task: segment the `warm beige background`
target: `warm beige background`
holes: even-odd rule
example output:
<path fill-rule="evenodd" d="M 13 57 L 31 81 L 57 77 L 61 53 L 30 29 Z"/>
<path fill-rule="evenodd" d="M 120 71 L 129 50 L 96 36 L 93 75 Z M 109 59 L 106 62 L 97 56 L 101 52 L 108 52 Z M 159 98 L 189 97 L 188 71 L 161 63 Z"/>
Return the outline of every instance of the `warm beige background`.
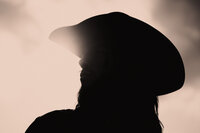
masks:
<path fill-rule="evenodd" d="M 80 68 L 78 64 L 79 59 L 63 47 L 53 43 L 48 40 L 49 33 L 56 28 L 69 25 L 75 24 L 87 18 L 95 15 L 112 11 L 121 11 L 140 19 L 154 26 L 166 35 L 177 47 L 183 56 L 186 67 L 187 78 L 185 86 L 180 90 L 174 93 L 160 97 L 160 118 L 164 125 L 164 133 L 199 133 L 200 131 L 200 78 L 199 74 L 200 58 L 200 46 L 198 46 L 200 29 L 196 22 L 199 18 L 194 5 L 186 0 L 179 2 L 168 0 L 168 2 L 156 0 L 66 0 L 0 0 L 0 91 L 0 133 L 22 133 L 34 119 L 38 116 L 53 110 L 67 108 L 74 108 L 76 104 L 76 98 L 78 90 L 80 86 L 79 77 Z"/>

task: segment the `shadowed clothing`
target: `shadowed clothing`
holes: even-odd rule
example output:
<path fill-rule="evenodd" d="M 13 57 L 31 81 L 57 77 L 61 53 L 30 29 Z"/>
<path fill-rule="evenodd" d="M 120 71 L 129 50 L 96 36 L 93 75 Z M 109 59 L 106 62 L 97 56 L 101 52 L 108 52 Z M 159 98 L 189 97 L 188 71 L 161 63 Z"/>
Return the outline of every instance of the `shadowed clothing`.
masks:
<path fill-rule="evenodd" d="M 41 133 L 45 132 L 52 133 L 71 133 L 86 132 L 91 133 L 122 132 L 128 132 L 147 133 L 145 132 L 154 133 L 161 133 L 161 127 L 155 110 L 156 96 L 149 96 L 151 93 L 145 94 L 134 93 L 134 87 L 124 85 L 124 87 L 129 87 L 129 89 L 122 88 L 123 85 L 121 84 L 110 85 L 105 82 L 100 85 L 94 85 L 95 89 L 91 90 L 91 88 L 82 88 L 79 90 L 88 90 L 81 92 L 80 91 L 82 100 L 81 102 L 82 106 L 77 106 L 76 110 L 60 110 L 51 112 L 37 118 L 31 125 L 27 130 L 26 133 Z M 117 90 L 129 90 L 129 93 L 117 93 L 109 91 L 111 86 Z M 105 89 L 107 94 L 102 94 Z M 109 95 L 115 95 L 110 97 L 108 102 Z"/>
<path fill-rule="evenodd" d="M 157 116 L 155 114 L 151 114 L 152 118 L 151 118 L 146 114 L 142 114 L 142 112 L 146 112 L 147 111 L 142 111 L 137 114 L 134 115 L 136 116 L 130 116 L 130 110 L 126 109 L 122 109 L 124 110 L 124 114 L 119 114 L 112 112 L 112 114 L 108 114 L 109 110 L 106 115 L 105 112 L 106 110 L 101 113 L 102 112 L 83 113 L 78 110 L 71 110 L 67 109 L 69 110 L 61 110 L 55 111 L 48 113 L 43 116 L 37 118 L 31 125 L 27 130 L 26 133 L 77 133 L 81 132 L 96 133 L 117 132 L 121 131 L 119 132 L 146 133 L 146 132 L 153 133 L 161 133 L 161 127 L 158 120 Z M 145 119 L 143 118 L 146 117 Z"/>

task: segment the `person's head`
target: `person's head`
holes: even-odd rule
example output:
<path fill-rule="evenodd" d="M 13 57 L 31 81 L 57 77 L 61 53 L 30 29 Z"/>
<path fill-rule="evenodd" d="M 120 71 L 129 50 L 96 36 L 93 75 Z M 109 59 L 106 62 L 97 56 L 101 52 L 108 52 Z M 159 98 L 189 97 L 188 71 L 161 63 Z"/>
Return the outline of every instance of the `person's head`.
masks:
<path fill-rule="evenodd" d="M 77 54 L 81 59 L 80 63 L 83 68 L 81 76 L 82 85 L 92 85 L 94 81 L 111 78 L 112 76 L 112 79 L 124 81 L 123 83 L 128 83 L 132 82 L 135 85 L 139 85 L 144 88 L 147 84 L 149 89 L 147 90 L 155 94 L 156 96 L 170 93 L 177 90 L 181 88 L 184 82 L 185 75 L 183 63 L 181 57 L 179 53 L 173 44 L 161 33 L 151 26 L 139 20 L 120 12 L 107 13 L 109 14 L 98 15 L 85 20 L 74 26 L 63 27 L 56 30 L 51 34 L 50 39 L 59 42 L 58 38 L 64 40 L 73 33 L 79 40 L 79 44 L 75 46 L 77 46 L 78 50 L 75 50 L 75 54 Z"/>

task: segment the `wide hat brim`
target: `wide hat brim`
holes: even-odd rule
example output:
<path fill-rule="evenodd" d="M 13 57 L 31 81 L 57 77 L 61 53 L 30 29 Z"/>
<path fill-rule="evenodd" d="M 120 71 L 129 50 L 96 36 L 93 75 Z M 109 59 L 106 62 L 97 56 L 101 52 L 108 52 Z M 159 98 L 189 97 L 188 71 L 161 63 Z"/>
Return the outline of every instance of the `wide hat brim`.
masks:
<path fill-rule="evenodd" d="M 179 89 L 183 86 L 185 79 L 185 74 L 184 65 L 180 54 L 176 48 L 169 39 L 157 30 L 151 26 L 139 20 L 120 12 L 111 13 L 95 16 L 85 20 L 76 25 L 58 28 L 51 33 L 49 39 L 55 42 L 62 44 L 68 48 L 67 42 L 70 38 L 77 44 L 71 49 L 78 57 L 83 58 L 86 53 L 91 50 L 98 49 L 100 45 L 111 51 L 115 51 L 115 53 L 120 53 L 118 58 L 122 58 L 120 56 L 128 57 L 132 57 L 132 59 L 137 60 L 139 56 L 139 61 L 141 64 L 141 60 L 145 60 L 146 64 L 144 63 L 142 64 L 148 66 L 149 71 L 155 72 L 159 82 L 156 83 L 159 89 L 154 89 L 156 96 L 167 94 L 175 91 Z"/>

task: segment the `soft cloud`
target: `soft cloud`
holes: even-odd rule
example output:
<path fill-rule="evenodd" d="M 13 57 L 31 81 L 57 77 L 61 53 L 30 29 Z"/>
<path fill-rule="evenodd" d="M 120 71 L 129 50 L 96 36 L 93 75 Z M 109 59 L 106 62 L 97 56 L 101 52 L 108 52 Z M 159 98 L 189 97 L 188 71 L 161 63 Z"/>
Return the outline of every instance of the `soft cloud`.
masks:
<path fill-rule="evenodd" d="M 38 42 L 41 33 L 39 25 L 38 26 L 35 20 L 31 15 L 26 8 L 26 0 L 15 0 L 17 1 L 11 0 L 8 1 L 4 0 L 0 0 L 0 24 L 1 32 L 9 32 L 18 38 L 19 41 L 21 41 L 20 45 L 22 49 L 26 51 L 32 49 L 33 47 L 33 45 L 36 45 L 40 42 Z"/>

